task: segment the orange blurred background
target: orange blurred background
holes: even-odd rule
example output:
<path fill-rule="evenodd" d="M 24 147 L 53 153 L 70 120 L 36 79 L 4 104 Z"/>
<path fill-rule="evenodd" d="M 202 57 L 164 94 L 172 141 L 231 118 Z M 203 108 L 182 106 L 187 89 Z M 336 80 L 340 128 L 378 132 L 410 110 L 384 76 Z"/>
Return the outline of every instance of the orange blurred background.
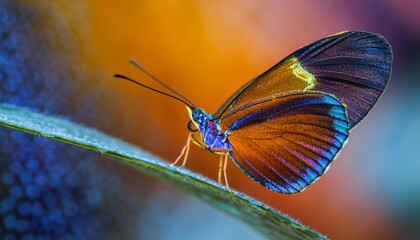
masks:
<path fill-rule="evenodd" d="M 229 182 L 232 187 L 298 220 L 308 226 L 333 239 L 378 239 L 415 238 L 420 236 L 415 230 L 418 223 L 419 178 L 413 169 L 420 169 L 419 157 L 411 149 L 418 145 L 420 112 L 417 104 L 419 100 L 419 57 L 420 21 L 413 9 L 420 7 L 418 1 L 365 1 L 361 2 L 325 1 L 181 1 L 89 1 L 79 7 L 86 18 L 81 21 L 84 25 L 77 27 L 83 46 L 83 61 L 96 72 L 99 80 L 85 82 L 86 86 L 93 92 L 96 86 L 109 89 L 110 96 L 101 96 L 103 107 L 111 110 L 106 120 L 112 122 L 115 128 L 108 134 L 119 137 L 169 161 L 176 159 L 186 140 L 188 118 L 183 104 L 111 77 L 116 73 L 124 74 L 153 87 L 160 87 L 127 62 L 129 58 L 135 58 L 152 73 L 211 114 L 225 99 L 245 82 L 261 73 L 298 48 L 328 35 L 345 30 L 364 30 L 384 35 L 391 43 L 395 55 L 392 79 L 384 95 L 367 119 L 352 132 L 348 143 L 328 173 L 302 193 L 294 195 L 285 195 L 272 192 L 249 179 L 230 161 L 228 167 Z M 147 212 L 140 215 L 154 226 L 146 235 L 164 239 L 194 239 L 193 229 L 221 229 L 221 236 L 234 240 L 245 227 L 240 225 L 222 226 L 229 217 L 222 214 L 216 215 L 203 204 L 191 204 L 192 200 L 181 192 L 151 178 L 137 180 L 135 174 L 125 178 L 125 183 L 135 188 L 142 185 L 153 185 L 155 190 L 146 197 L 150 199 Z M 218 157 L 193 146 L 187 168 L 217 180 Z M 259 235 L 247 235 L 251 240 Z M 67 12 L 64 4 L 60 11 Z"/>
<path fill-rule="evenodd" d="M 211 113 L 235 90 L 248 80 L 259 74 L 299 47 L 331 34 L 346 30 L 364 30 L 382 34 L 389 40 L 395 53 L 394 71 L 390 85 L 378 105 L 364 122 L 352 132 L 349 142 L 326 176 L 302 193 L 295 195 L 276 194 L 253 182 L 231 163 L 228 169 L 230 183 L 233 188 L 243 192 L 296 219 L 333 239 L 393 239 L 401 235 L 402 228 L 389 208 L 386 195 L 371 182 L 380 182 L 377 172 L 381 169 L 371 162 L 382 164 L 380 157 L 389 155 L 376 152 L 395 150 L 386 147 L 381 138 L 390 136 L 382 121 L 392 113 L 393 94 L 403 87 L 396 85 L 410 82 L 401 80 L 401 72 L 408 66 L 400 66 L 399 58 L 408 52 L 399 52 L 408 34 L 419 36 L 420 31 L 418 23 L 413 25 L 416 19 L 408 19 L 410 5 L 395 1 L 369 1 L 345 4 L 339 1 L 288 1 L 284 2 L 238 1 L 172 1 L 89 1 L 87 25 L 88 31 L 86 38 L 94 64 L 103 71 L 103 83 L 114 90 L 113 98 L 123 99 L 121 109 L 109 117 L 121 124 L 128 119 L 138 123 L 130 135 L 123 138 L 169 161 L 174 160 L 185 143 L 188 132 L 186 125 L 188 119 L 184 106 L 167 98 L 110 77 L 115 73 L 125 74 L 152 86 L 156 86 L 153 82 L 126 61 L 131 57 L 137 59 L 150 71 L 202 108 Z M 193 147 L 187 167 L 216 180 L 218 157 Z M 159 223 L 163 228 L 172 223 L 163 220 Z M 402 172 L 397 172 L 386 179 L 398 178 Z M 179 202 L 176 207 L 187 207 Z M 202 218 L 206 217 L 206 212 L 201 212 Z M 419 7 L 418 2 L 411 2 Z M 401 37 L 399 31 L 404 31 Z M 396 97 L 403 97 L 401 93 Z"/>

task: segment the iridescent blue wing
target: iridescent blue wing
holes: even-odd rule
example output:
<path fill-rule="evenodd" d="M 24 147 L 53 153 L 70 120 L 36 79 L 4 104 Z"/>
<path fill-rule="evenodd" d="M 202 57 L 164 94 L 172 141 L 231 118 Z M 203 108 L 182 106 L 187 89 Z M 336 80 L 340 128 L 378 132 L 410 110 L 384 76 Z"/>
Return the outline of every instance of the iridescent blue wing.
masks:
<path fill-rule="evenodd" d="M 312 90 L 332 94 L 346 105 L 351 128 L 364 118 L 377 101 L 387 85 L 391 73 L 392 55 L 391 47 L 384 37 L 372 33 L 351 31 L 337 34 L 319 40 L 296 51 L 262 74 L 244 85 L 225 101 L 213 116 L 216 119 L 245 104 L 266 97 L 280 93 L 285 93 L 293 91 L 303 91 Z"/>
<path fill-rule="evenodd" d="M 262 185 L 276 192 L 289 193 L 295 193 L 301 191 L 324 173 L 338 153 L 347 139 L 349 126 L 345 108 L 341 102 L 332 96 L 316 92 L 297 92 L 286 95 L 276 95 L 243 105 L 228 114 L 222 116 L 219 123 L 223 131 L 227 132 L 230 145 L 229 154 L 238 167 L 250 177 Z"/>

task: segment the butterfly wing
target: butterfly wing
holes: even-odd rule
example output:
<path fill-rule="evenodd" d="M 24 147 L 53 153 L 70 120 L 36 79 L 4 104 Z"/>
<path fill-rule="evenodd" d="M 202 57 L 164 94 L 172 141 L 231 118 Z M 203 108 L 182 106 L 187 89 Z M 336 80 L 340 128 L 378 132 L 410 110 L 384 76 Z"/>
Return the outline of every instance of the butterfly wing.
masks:
<path fill-rule="evenodd" d="M 342 103 L 332 96 L 316 92 L 298 92 L 287 95 L 277 95 L 259 100 L 255 102 L 243 105 L 221 118 L 219 123 L 222 131 L 226 131 L 231 148 L 229 154 L 238 167 L 251 178 L 273 191 L 285 193 L 295 193 L 301 191 L 324 173 L 347 139 L 349 129 L 346 110 Z"/>
<path fill-rule="evenodd" d="M 219 118 L 222 114 L 226 114 L 242 105 L 255 100 L 279 93 L 286 93 L 291 91 L 306 90 L 318 91 L 332 94 L 346 105 L 351 128 L 364 118 L 376 102 L 384 90 L 390 77 L 392 60 L 392 53 L 390 45 L 382 36 L 366 32 L 357 32 L 353 31 L 336 34 L 317 41 L 302 48 L 293 53 L 259 76 L 248 82 L 235 92 L 213 115 L 215 119 Z"/>

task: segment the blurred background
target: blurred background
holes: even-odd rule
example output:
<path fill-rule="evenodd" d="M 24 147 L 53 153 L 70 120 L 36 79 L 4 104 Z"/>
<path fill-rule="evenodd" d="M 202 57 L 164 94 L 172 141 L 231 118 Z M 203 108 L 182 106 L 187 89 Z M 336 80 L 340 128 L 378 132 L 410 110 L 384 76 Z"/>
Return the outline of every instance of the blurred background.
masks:
<path fill-rule="evenodd" d="M 347 2 L 335 0 L 317 1 L 200 1 L 196 0 L 128 1 L 42 1 L 38 2 L 3 0 L 0 5 L 0 100 L 86 125 L 127 141 L 169 161 L 177 157 L 186 140 L 188 116 L 182 104 L 112 77 L 117 72 L 152 86 L 157 85 L 128 63 L 129 58 L 136 58 L 150 71 L 211 114 L 232 93 L 244 83 L 267 69 L 298 48 L 328 35 L 345 30 L 364 30 L 384 35 L 393 47 L 394 57 L 391 81 L 377 105 L 365 120 L 352 133 L 347 145 L 328 173 L 302 193 L 294 195 L 277 194 L 255 183 L 230 162 L 227 168 L 231 187 L 259 200 L 333 239 L 420 239 L 420 158 L 416 152 L 420 135 L 420 22 L 418 15 L 420 2 L 412 0 L 388 1 L 375 0 Z M 0 236 L 4 239 L 264 239 L 246 225 L 190 196 L 166 183 L 138 173 L 99 154 L 9 129 L 0 128 Z M 193 146 L 187 168 L 217 180 L 218 157 Z"/>

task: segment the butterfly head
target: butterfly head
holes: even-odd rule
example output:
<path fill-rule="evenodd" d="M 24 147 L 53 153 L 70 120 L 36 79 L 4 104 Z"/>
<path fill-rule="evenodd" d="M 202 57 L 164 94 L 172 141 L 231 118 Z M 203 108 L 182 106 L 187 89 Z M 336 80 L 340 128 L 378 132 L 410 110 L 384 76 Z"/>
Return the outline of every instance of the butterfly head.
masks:
<path fill-rule="evenodd" d="M 188 105 L 187 107 L 187 111 L 190 118 L 190 121 L 188 125 L 188 129 L 193 132 L 199 130 L 200 130 L 201 133 L 206 127 L 208 122 L 211 118 L 211 115 L 206 113 L 203 109 L 199 108 L 190 108 Z M 193 123 L 197 129 L 192 129 L 191 126 Z"/>

